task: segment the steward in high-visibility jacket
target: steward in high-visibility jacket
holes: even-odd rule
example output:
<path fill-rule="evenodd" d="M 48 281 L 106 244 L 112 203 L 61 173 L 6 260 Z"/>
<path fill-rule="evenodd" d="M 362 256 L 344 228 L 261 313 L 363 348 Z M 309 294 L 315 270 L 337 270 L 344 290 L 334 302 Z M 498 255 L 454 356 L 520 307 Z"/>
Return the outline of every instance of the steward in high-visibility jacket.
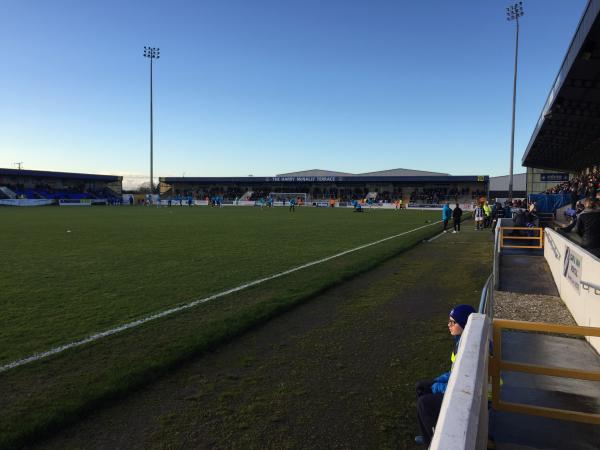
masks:
<path fill-rule="evenodd" d="M 415 442 L 429 446 L 431 442 L 439 414 L 444 395 L 450 375 L 449 371 L 432 380 L 423 380 L 418 382 L 416 386 L 418 420 L 422 435 L 416 437 Z M 458 352 L 460 339 L 467 322 L 469 315 L 476 311 L 469 305 L 458 305 L 450 311 L 448 325 L 448 329 L 455 341 L 453 350 L 450 358 L 452 363 L 456 360 L 456 356 Z"/>
<path fill-rule="evenodd" d="M 485 202 L 483 206 L 485 216 L 487 217 L 491 217 L 492 211 L 492 209 L 490 205 L 486 202 Z"/>

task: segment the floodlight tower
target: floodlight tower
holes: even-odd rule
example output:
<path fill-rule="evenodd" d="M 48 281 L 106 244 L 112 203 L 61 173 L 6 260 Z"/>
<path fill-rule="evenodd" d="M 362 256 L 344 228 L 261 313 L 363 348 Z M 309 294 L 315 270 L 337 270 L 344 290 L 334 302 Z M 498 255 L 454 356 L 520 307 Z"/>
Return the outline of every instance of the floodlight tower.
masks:
<path fill-rule="evenodd" d="M 152 194 L 154 192 L 153 175 L 153 59 L 160 59 L 160 49 L 152 47 L 145 46 L 143 56 L 150 59 L 150 189 Z"/>
<path fill-rule="evenodd" d="M 509 200 L 512 201 L 513 195 L 513 170 L 514 148 L 515 126 L 516 95 L 517 83 L 518 54 L 519 34 L 519 18 L 524 15 L 522 0 L 517 3 L 515 3 L 506 8 L 507 21 L 515 21 L 516 25 L 516 42 L 515 51 L 514 74 L 513 91 L 512 114 L 512 128 L 511 137 L 510 160 L 509 185 Z"/>

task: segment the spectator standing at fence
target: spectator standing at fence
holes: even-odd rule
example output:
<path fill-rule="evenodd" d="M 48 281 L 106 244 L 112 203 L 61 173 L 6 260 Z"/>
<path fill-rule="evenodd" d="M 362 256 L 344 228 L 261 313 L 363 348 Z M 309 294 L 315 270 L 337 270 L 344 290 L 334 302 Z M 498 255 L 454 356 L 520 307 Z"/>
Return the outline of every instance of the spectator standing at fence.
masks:
<path fill-rule="evenodd" d="M 503 207 L 501 203 L 496 199 L 497 200 L 494 200 L 492 211 L 493 211 L 493 219 L 497 220 L 498 218 L 503 217 Z"/>
<path fill-rule="evenodd" d="M 453 223 L 453 233 L 457 233 L 460 232 L 460 227 L 462 214 L 463 212 L 458 203 L 457 203 L 455 207 L 452 211 Z"/>
<path fill-rule="evenodd" d="M 448 203 L 445 203 L 442 209 L 442 210 L 443 232 L 446 233 L 447 231 L 448 222 L 452 215 L 452 211 L 449 206 Z"/>
<path fill-rule="evenodd" d="M 531 227 L 538 227 L 539 225 L 539 218 L 537 212 L 537 206 L 535 202 L 531 202 L 527 208 L 526 219 L 526 226 Z"/>
<path fill-rule="evenodd" d="M 510 201 L 506 201 L 503 210 L 503 218 L 512 218 L 512 204 Z"/>
<path fill-rule="evenodd" d="M 417 404 L 417 413 L 419 426 L 422 434 L 415 437 L 415 443 L 429 446 L 431 442 L 440 411 L 444 395 L 450 375 L 450 370 L 434 379 L 422 380 L 416 384 Z M 451 335 L 454 339 L 454 347 L 450 359 L 452 364 L 454 363 L 459 349 L 460 338 L 464 330 L 469 316 L 476 311 L 471 305 L 456 305 L 449 313 L 448 329 Z"/>
<path fill-rule="evenodd" d="M 500 216 L 501 218 L 503 214 L 503 209 L 501 204 L 496 200 L 493 200 L 492 205 L 491 229 L 492 233 L 494 232 L 496 225 Z"/>
<path fill-rule="evenodd" d="M 575 231 L 582 237 L 582 247 L 592 253 L 596 256 L 600 256 L 600 210 L 598 207 L 598 201 L 588 198 L 584 200 L 585 210 L 578 216 Z"/>

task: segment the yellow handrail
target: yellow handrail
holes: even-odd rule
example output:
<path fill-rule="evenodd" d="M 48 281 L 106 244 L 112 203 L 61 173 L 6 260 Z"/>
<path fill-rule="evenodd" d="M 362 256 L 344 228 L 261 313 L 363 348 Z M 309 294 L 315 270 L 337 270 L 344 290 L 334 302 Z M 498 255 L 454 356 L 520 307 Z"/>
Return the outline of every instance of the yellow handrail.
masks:
<path fill-rule="evenodd" d="M 543 228 L 537 227 L 500 227 L 500 248 L 518 248 L 539 249 L 543 248 Z M 534 236 L 505 236 L 505 230 L 521 230 L 536 231 L 538 235 Z M 538 244 L 533 246 L 529 245 L 507 245 L 504 240 L 537 240 Z"/>
<path fill-rule="evenodd" d="M 543 407 L 503 401 L 500 398 L 501 381 L 500 376 L 501 370 L 545 375 L 550 376 L 596 381 L 600 381 L 600 371 L 593 371 L 510 362 L 502 360 L 502 330 L 506 329 L 556 333 L 583 336 L 591 336 L 600 337 L 600 328 L 579 326 L 570 326 L 533 322 L 493 319 L 493 355 L 490 359 L 489 368 L 492 381 L 492 407 L 499 411 L 513 412 L 571 421 L 600 425 L 600 414 L 585 413 L 554 408 Z"/>

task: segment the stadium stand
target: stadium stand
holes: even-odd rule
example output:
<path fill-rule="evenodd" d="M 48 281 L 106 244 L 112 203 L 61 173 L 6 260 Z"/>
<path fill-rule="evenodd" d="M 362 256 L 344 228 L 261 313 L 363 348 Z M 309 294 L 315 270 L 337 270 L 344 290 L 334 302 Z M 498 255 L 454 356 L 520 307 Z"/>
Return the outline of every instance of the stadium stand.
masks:
<path fill-rule="evenodd" d="M 370 200 L 377 204 L 391 203 L 401 198 L 406 204 L 435 206 L 447 202 L 471 203 L 480 197 L 487 195 L 489 176 L 452 176 L 448 174 L 404 169 L 397 169 L 359 174 L 314 169 L 306 171 L 282 174 L 272 177 L 160 177 L 160 193 L 165 198 L 184 194 L 199 199 L 219 195 L 227 202 L 247 199 L 252 201 L 267 197 L 269 193 L 286 193 L 293 192 L 306 194 L 308 201 L 317 203 L 333 199 L 345 203 Z"/>
<path fill-rule="evenodd" d="M 0 198 L 9 199 L 15 199 L 17 196 L 15 192 L 10 189 L 6 186 L 0 186 Z"/>
<path fill-rule="evenodd" d="M 0 196 L 7 200 L 46 200 L 52 203 L 61 200 L 90 200 L 93 204 L 95 200 L 99 203 L 114 203 L 120 199 L 122 190 L 122 177 L 118 176 L 44 171 L 5 169 L 0 169 Z"/>
<path fill-rule="evenodd" d="M 598 193 L 600 190 L 600 170 L 596 169 L 588 173 L 583 173 L 575 176 L 569 180 L 546 190 L 545 194 L 568 194 L 575 197 L 578 200 L 585 197 L 596 198 Z"/>

